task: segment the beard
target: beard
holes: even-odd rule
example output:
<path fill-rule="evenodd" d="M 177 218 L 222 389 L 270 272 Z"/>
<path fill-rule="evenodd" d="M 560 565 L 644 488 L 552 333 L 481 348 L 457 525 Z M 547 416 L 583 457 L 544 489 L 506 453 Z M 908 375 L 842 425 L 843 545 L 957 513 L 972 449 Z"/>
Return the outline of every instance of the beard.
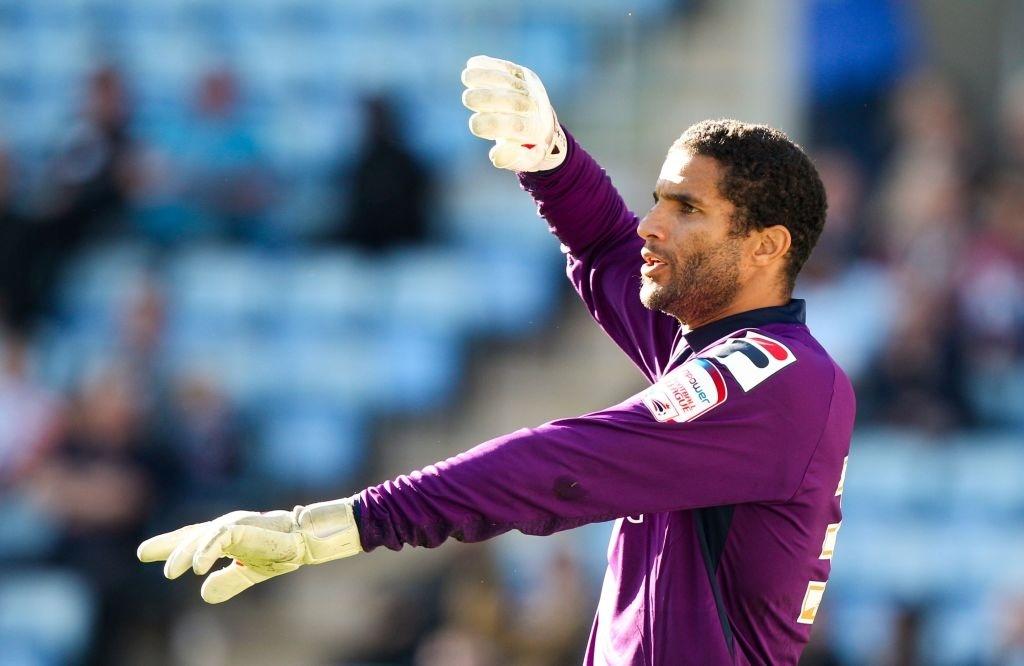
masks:
<path fill-rule="evenodd" d="M 739 279 L 740 243 L 731 239 L 726 243 L 710 248 L 706 247 L 692 251 L 685 257 L 674 256 L 666 267 L 669 271 L 668 282 L 662 285 L 647 277 L 641 277 L 640 299 L 645 307 L 671 315 L 688 326 L 704 324 L 732 303 L 740 289 Z M 660 254 L 663 258 L 670 259 L 666 254 Z"/>

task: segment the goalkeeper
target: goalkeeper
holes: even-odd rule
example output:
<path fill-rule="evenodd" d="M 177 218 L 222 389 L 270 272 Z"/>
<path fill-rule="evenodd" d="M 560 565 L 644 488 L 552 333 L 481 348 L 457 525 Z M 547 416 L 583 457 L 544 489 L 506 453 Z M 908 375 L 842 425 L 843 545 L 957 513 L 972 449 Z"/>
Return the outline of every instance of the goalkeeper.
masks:
<path fill-rule="evenodd" d="M 567 253 L 567 274 L 595 320 L 650 380 L 650 388 L 601 411 L 513 432 L 446 460 L 343 499 L 265 513 L 239 511 L 147 540 L 138 549 L 142 562 L 165 560 L 164 575 L 175 579 L 190 569 L 204 576 L 221 557 L 234 560 L 205 579 L 201 594 L 210 604 L 225 601 L 255 584 L 296 569 L 383 548 L 437 547 L 450 538 L 474 543 L 514 529 L 538 536 L 615 518 L 608 554 L 608 567 L 588 646 L 586 664 L 797 664 L 827 582 L 841 515 L 840 503 L 854 416 L 854 397 L 849 380 L 807 330 L 801 300 L 790 299 L 794 281 L 822 230 L 827 209 L 822 183 L 804 152 L 778 130 L 729 120 L 706 121 L 690 126 L 670 148 L 655 185 L 653 206 L 641 220 L 629 211 L 603 171 L 559 124 L 538 76 L 514 63 L 476 55 L 462 74 L 472 133 L 495 142 L 489 157 L 496 167 L 515 171 Z"/>

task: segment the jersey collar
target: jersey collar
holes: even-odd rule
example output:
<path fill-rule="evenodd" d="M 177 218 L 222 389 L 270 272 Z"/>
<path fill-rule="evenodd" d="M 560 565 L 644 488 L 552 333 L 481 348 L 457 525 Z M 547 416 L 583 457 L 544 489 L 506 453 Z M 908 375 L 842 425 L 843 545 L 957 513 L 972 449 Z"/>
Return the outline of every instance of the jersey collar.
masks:
<path fill-rule="evenodd" d="M 791 299 L 788 304 L 745 311 L 704 325 L 683 335 L 689 348 L 696 354 L 715 341 L 741 329 L 756 328 L 767 324 L 778 323 L 804 324 L 806 305 L 804 299 Z"/>

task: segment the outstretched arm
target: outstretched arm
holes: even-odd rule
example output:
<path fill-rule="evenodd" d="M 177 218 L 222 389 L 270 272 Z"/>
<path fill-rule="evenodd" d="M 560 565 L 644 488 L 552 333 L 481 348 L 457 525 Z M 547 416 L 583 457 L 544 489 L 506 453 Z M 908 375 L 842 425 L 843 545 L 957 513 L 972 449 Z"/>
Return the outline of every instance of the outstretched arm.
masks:
<path fill-rule="evenodd" d="M 826 414 L 831 395 L 802 380 L 787 366 L 763 388 L 745 392 L 724 367 L 700 357 L 678 367 L 650 389 L 606 410 L 514 432 L 484 443 L 460 455 L 365 490 L 351 498 L 269 513 L 239 512 L 148 540 L 138 550 L 142 561 L 167 560 L 164 574 L 173 579 L 189 569 L 204 575 L 219 557 L 232 557 L 236 561 L 210 576 L 203 587 L 203 599 L 220 602 L 263 580 L 298 568 L 384 547 L 397 550 L 406 545 L 434 548 L 450 538 L 473 543 L 513 530 L 542 535 L 623 516 L 758 501 L 784 501 L 796 493 L 825 423 L 796 417 L 798 413 Z"/>
<path fill-rule="evenodd" d="M 650 379 L 660 376 L 679 332 L 679 325 L 672 317 L 645 309 L 639 300 L 642 240 L 636 234 L 637 220 L 602 169 L 559 124 L 540 79 L 532 71 L 514 63 L 478 55 L 469 60 L 461 78 L 467 87 L 462 102 L 475 113 L 470 117 L 470 129 L 475 135 L 496 141 L 489 154 L 496 167 L 517 171 L 522 185 L 538 202 L 538 210 L 567 250 L 567 274 L 596 321 Z"/>

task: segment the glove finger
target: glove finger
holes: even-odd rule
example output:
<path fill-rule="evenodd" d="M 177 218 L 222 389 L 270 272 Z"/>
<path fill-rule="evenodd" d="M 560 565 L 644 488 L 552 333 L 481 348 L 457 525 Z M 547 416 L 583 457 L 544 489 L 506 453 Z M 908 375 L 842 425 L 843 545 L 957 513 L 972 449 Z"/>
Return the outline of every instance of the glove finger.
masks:
<path fill-rule="evenodd" d="M 525 79 L 525 68 L 515 63 L 508 61 L 484 55 L 477 55 L 468 59 L 466 65 L 466 69 L 487 69 L 505 72 L 516 78 Z"/>
<path fill-rule="evenodd" d="M 193 558 L 197 546 L 211 527 L 210 523 L 198 525 L 196 530 L 180 543 L 168 557 L 165 563 L 163 573 L 167 579 L 176 579 L 186 572 L 192 565 Z"/>
<path fill-rule="evenodd" d="M 524 92 L 528 90 L 527 84 L 523 79 L 517 78 L 506 72 L 492 69 L 468 68 L 463 70 L 461 77 L 462 83 L 468 88 L 512 89 Z"/>
<path fill-rule="evenodd" d="M 288 563 L 301 559 L 304 545 L 300 534 L 276 531 L 248 526 L 235 526 L 229 529 L 230 537 L 222 552 L 226 555 L 248 564 Z"/>
<path fill-rule="evenodd" d="M 203 535 L 198 539 L 191 562 L 191 568 L 196 575 L 204 575 L 209 571 L 217 560 L 228 555 L 223 551 L 231 542 L 231 527 L 225 525 Z"/>
<path fill-rule="evenodd" d="M 516 139 L 527 142 L 529 134 L 530 124 L 527 118 L 523 116 L 504 113 L 492 113 L 474 113 L 469 120 L 469 129 L 474 135 L 482 138 L 494 140 L 501 139 Z"/>
<path fill-rule="evenodd" d="M 195 534 L 201 524 L 194 524 L 183 527 L 171 532 L 161 534 L 150 538 L 144 541 L 138 546 L 137 553 L 138 559 L 143 562 L 150 562 L 166 560 L 178 545 Z"/>
<path fill-rule="evenodd" d="M 535 105 L 528 95 L 517 91 L 496 89 L 466 89 L 462 95 L 462 103 L 469 109 L 480 112 L 501 112 L 517 114 L 528 113 L 534 109 Z"/>
<path fill-rule="evenodd" d="M 489 157 L 492 163 L 495 167 L 505 169 L 515 169 L 531 151 L 517 142 L 500 140 L 489 150 Z"/>
<path fill-rule="evenodd" d="M 277 574 L 264 574 L 249 568 L 236 561 L 223 568 L 216 571 L 206 578 L 201 588 L 201 596 L 206 603 L 214 604 L 224 602 L 256 584 L 272 577 Z"/>

